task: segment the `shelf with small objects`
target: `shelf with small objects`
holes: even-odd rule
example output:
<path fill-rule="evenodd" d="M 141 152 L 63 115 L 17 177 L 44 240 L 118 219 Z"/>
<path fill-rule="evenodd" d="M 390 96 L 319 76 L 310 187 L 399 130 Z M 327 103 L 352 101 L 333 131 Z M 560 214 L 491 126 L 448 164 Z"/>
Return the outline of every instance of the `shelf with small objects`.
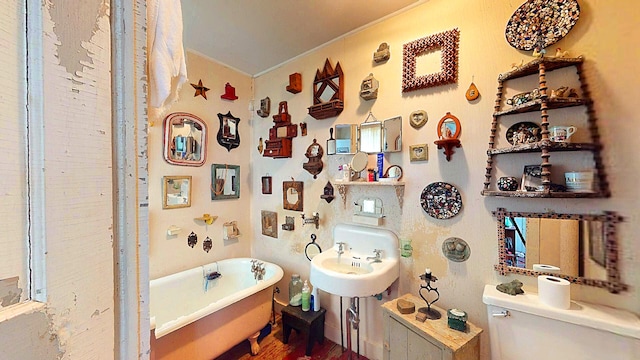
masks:
<path fill-rule="evenodd" d="M 602 147 L 593 104 L 584 74 L 584 58 L 580 56 L 575 58 L 561 57 L 540 57 L 519 66 L 514 65 L 512 70 L 498 75 L 498 89 L 496 97 L 489 141 L 484 187 L 481 193 L 485 196 L 517 197 L 526 198 L 602 198 L 611 196 L 601 154 Z M 521 173 L 517 188 L 511 187 L 507 190 L 502 186 L 508 177 L 498 178 L 498 171 L 497 167 L 498 155 L 506 155 L 509 163 L 520 161 L 525 162 L 525 170 Z M 547 86 L 547 78 L 552 76 L 551 72 L 562 73 L 553 79 L 575 77 L 576 88 L 561 86 L 553 88 Z M 532 91 L 519 93 L 509 97 L 505 94 L 515 91 L 506 85 L 507 81 L 514 82 L 521 87 L 537 75 L 537 85 Z M 505 136 L 510 146 L 501 146 L 497 134 L 508 126 L 509 122 L 529 118 L 531 114 L 539 114 L 540 124 L 529 121 L 517 122 L 508 127 Z M 573 142 L 576 137 L 570 139 L 578 127 L 564 124 L 575 116 L 584 117 L 583 138 Z M 590 179 L 577 184 L 570 183 L 568 174 L 579 173 Z M 521 158 L 527 154 L 539 154 L 539 159 L 529 165 Z M 527 171 L 534 171 L 533 181 L 529 183 Z M 576 75 L 570 72 L 572 67 L 576 69 Z M 553 174 L 551 159 L 553 155 L 554 169 Z M 581 166 L 581 169 L 572 169 L 571 166 Z M 584 109 L 583 115 L 577 112 Z M 565 178 L 561 177 L 564 169 Z"/>

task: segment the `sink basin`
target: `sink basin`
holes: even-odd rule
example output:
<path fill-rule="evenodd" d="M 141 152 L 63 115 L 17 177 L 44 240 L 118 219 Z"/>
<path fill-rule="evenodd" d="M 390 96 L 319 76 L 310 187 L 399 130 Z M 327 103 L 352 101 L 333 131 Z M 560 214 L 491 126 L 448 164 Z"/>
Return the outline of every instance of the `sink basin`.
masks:
<path fill-rule="evenodd" d="M 384 292 L 399 276 L 399 258 L 398 241 L 396 235 L 389 230 L 355 225 L 339 224 L 334 229 L 334 247 L 315 256 L 311 263 L 310 280 L 313 285 L 324 291 L 335 295 L 349 297 L 364 297 L 378 294 Z M 366 258 L 375 256 L 373 249 L 382 250 L 381 260 L 377 262 Z M 344 253 L 339 255 L 337 243 L 344 242 Z"/>

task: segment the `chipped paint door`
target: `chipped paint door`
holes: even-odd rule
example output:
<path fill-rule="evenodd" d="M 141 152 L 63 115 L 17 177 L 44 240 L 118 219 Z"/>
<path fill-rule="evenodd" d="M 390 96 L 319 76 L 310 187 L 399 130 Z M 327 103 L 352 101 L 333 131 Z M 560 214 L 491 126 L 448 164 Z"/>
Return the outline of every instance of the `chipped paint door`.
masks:
<path fill-rule="evenodd" d="M 2 154 L 0 158 L 0 217 L 1 221 L 0 240 L 0 310 L 9 306 L 28 299 L 28 284 L 27 199 L 27 181 L 26 110 L 26 99 L 25 32 L 25 20 L 22 9 L 24 5 L 23 1 L 1 1 L 3 10 L 0 14 L 0 42 L 2 49 L 0 56 L 0 147 Z"/>

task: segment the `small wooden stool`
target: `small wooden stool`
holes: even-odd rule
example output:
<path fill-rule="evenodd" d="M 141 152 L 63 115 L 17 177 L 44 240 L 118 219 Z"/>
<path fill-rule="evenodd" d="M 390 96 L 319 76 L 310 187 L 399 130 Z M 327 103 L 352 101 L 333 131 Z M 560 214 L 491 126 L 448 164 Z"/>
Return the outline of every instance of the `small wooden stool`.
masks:
<path fill-rule="evenodd" d="M 287 345 L 292 328 L 299 332 L 303 332 L 307 333 L 307 343 L 305 355 L 310 356 L 315 342 L 322 344 L 324 340 L 324 325 L 326 309 L 322 308 L 316 312 L 312 310 L 306 311 L 302 311 L 301 306 L 294 306 L 288 305 L 282 309 L 283 341 Z"/>

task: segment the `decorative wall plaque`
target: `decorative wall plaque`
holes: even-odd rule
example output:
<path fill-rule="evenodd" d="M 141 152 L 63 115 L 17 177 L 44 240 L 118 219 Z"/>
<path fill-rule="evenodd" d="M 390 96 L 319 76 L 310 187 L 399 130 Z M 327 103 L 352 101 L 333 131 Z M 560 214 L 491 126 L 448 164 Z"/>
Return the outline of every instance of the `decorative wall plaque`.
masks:
<path fill-rule="evenodd" d="M 457 83 L 458 67 L 458 52 L 459 30 L 456 28 L 451 30 L 422 38 L 403 45 L 403 77 L 402 92 L 406 92 L 453 83 Z M 437 50 L 442 50 L 441 65 L 441 71 L 436 73 L 425 75 L 420 75 L 416 74 L 416 58 L 420 56 Z"/>

